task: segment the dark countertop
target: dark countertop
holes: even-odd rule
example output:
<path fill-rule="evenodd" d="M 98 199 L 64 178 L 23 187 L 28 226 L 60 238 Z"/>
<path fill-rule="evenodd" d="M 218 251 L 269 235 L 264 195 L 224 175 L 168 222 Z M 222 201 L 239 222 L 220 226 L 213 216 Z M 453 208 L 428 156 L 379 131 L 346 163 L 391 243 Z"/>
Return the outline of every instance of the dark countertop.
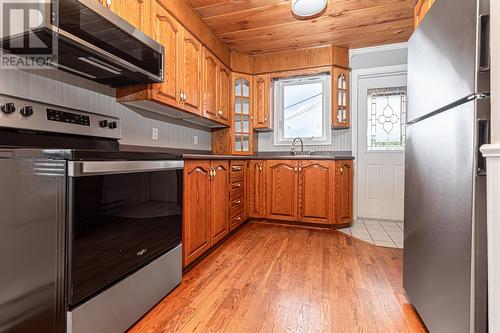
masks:
<path fill-rule="evenodd" d="M 278 160 L 353 160 L 354 158 L 351 151 L 336 151 L 314 152 L 310 155 L 290 155 L 289 152 L 260 152 L 255 155 L 251 156 L 225 155 L 217 155 L 213 154 L 209 151 L 180 149 L 173 148 L 151 147 L 124 145 L 120 145 L 120 151 L 131 152 L 166 153 L 178 156 L 180 158 L 187 160 L 257 160 L 261 159 Z"/>

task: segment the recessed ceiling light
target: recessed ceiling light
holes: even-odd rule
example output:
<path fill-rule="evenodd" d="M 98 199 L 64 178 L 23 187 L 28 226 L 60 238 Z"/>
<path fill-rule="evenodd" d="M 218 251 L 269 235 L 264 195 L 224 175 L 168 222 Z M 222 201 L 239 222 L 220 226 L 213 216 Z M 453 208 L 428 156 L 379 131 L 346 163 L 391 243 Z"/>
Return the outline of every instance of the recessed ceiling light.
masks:
<path fill-rule="evenodd" d="M 292 7 L 292 11 L 295 16 L 300 19 L 305 19 L 315 17 L 321 15 L 325 10 L 327 6 L 328 0 L 292 0 L 291 7 Z"/>

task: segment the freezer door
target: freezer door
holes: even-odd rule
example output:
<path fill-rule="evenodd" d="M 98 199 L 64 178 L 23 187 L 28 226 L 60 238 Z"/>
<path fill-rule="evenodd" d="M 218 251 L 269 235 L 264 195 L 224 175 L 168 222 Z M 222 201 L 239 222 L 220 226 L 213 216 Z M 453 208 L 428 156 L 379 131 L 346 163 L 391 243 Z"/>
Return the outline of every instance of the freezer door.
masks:
<path fill-rule="evenodd" d="M 438 0 L 433 6 L 416 31 L 411 36 L 408 47 L 408 121 L 412 120 L 457 101 L 476 92 L 475 85 L 476 81 L 477 19 L 477 0 Z"/>
<path fill-rule="evenodd" d="M 404 263 L 404 287 L 410 299 L 430 331 L 448 333 L 470 332 L 471 318 L 471 267 L 473 220 L 473 201 L 475 186 L 475 102 L 473 101 L 408 126 L 406 146 Z M 480 294 L 474 296 L 481 300 Z M 483 296 L 482 302 L 487 302 Z"/>
<path fill-rule="evenodd" d="M 0 277 L 0 333 L 63 332 L 65 325 L 64 292 L 64 268 L 65 178 L 65 162 L 40 159 L 12 159 L 13 153 L 0 150 Z"/>

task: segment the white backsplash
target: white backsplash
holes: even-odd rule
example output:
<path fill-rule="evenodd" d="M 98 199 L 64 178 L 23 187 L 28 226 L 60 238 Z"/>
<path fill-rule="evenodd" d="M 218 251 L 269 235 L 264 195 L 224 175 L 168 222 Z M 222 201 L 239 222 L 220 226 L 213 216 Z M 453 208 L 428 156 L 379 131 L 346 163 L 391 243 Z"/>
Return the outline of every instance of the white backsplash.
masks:
<path fill-rule="evenodd" d="M 54 69 L 25 71 L 21 70 L 13 70 L 1 69 L 0 74 L 0 93 L 13 96 L 70 108 L 119 117 L 121 121 L 123 132 L 122 144 L 159 147 L 207 150 L 211 150 L 211 131 L 197 129 L 169 123 L 168 118 L 164 121 L 147 118 L 133 111 L 129 108 L 115 101 L 115 89 Z M 152 128 L 159 128 L 159 140 L 152 140 Z M 194 136 L 198 136 L 198 145 L 194 145 Z"/>
<path fill-rule="evenodd" d="M 304 151 L 352 151 L 351 141 L 352 143 L 351 134 L 351 129 L 343 129 L 341 130 L 332 130 L 332 141 L 331 145 L 304 145 Z M 290 151 L 290 145 L 281 146 L 283 145 L 274 145 L 274 132 L 260 132 L 258 135 L 258 152 L 275 151 Z"/>

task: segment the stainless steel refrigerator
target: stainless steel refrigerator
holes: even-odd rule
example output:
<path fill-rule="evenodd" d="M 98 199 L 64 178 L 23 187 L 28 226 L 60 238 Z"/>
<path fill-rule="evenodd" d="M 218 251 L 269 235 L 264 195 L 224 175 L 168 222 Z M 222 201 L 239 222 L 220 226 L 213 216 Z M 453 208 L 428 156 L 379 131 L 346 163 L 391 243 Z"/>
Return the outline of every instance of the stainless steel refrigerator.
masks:
<path fill-rule="evenodd" d="M 486 200 L 486 175 L 485 162 L 478 149 L 481 145 L 489 142 L 489 127 L 490 109 L 489 0 L 437 0 L 409 41 L 408 58 L 408 116 L 406 149 L 404 267 L 404 287 L 412 303 L 431 333 L 487 332 Z"/>

